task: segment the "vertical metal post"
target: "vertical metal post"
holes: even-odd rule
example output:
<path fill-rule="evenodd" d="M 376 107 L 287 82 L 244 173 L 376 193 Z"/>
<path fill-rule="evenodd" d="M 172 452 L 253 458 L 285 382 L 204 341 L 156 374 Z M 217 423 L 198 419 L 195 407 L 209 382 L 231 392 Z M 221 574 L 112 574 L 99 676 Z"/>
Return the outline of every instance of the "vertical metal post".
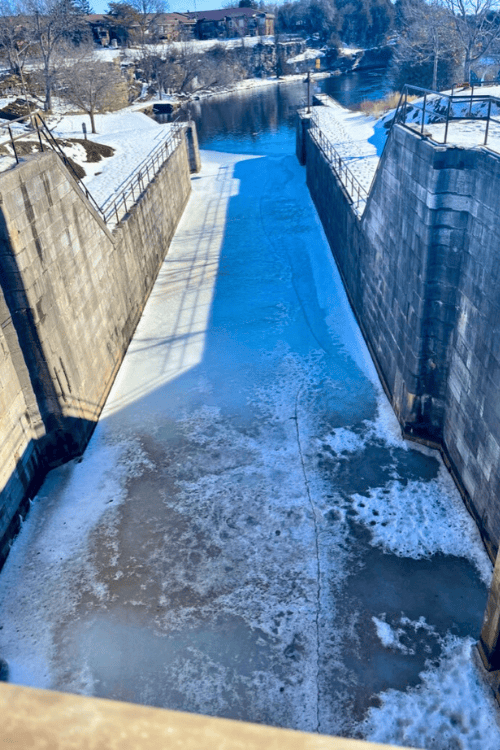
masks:
<path fill-rule="evenodd" d="M 14 155 L 16 159 L 16 163 L 19 163 L 19 160 L 12 133 L 10 126 L 8 126 L 8 129 L 14 154 Z"/>
<path fill-rule="evenodd" d="M 422 114 L 421 131 L 421 135 L 423 135 L 424 130 L 424 126 L 426 107 L 426 98 L 427 94 L 425 92 L 424 97 L 423 107 Z"/>
<path fill-rule="evenodd" d="M 474 91 L 474 87 L 472 84 L 471 91 L 471 95 L 469 105 L 469 110 L 468 117 L 470 120 L 471 114 L 472 106 Z"/>
<path fill-rule="evenodd" d="M 445 144 L 447 143 L 447 139 L 449 122 L 451 105 L 451 97 L 449 97 L 448 100 L 448 105 L 447 110 L 446 121 L 444 139 L 443 143 Z"/>
<path fill-rule="evenodd" d="M 484 144 L 486 147 L 488 137 L 490 120 L 491 112 L 491 98 L 489 98 L 488 105 L 488 111 L 486 123 L 486 128 L 485 133 Z"/>
<path fill-rule="evenodd" d="M 310 71 L 308 71 L 307 80 L 307 113 L 310 113 L 311 109 L 310 102 Z"/>
<path fill-rule="evenodd" d="M 38 119 L 34 118 L 33 118 L 36 124 L 36 128 L 40 145 L 41 152 L 44 152 L 43 142 L 42 139 L 39 124 Z"/>

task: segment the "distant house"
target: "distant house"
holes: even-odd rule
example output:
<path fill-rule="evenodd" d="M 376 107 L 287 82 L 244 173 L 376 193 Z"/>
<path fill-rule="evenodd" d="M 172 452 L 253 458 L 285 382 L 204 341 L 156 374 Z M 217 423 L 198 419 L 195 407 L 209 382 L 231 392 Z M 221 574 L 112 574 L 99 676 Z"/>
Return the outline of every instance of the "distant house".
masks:
<path fill-rule="evenodd" d="M 190 39 L 194 37 L 200 39 L 223 39 L 247 36 L 265 36 L 274 34 L 274 15 L 257 9 L 244 7 L 192 13 L 161 13 L 144 16 L 136 16 L 136 21 L 131 20 L 127 27 L 132 38 L 140 38 L 148 42 L 169 42 Z M 85 17 L 92 30 L 94 40 L 100 45 L 107 46 L 115 39 L 122 44 L 124 24 L 115 21 L 111 15 L 92 14 Z"/>
<path fill-rule="evenodd" d="M 184 14 L 195 20 L 195 34 L 198 39 L 231 38 L 245 36 L 265 36 L 274 34 L 274 15 L 257 9 L 245 7 L 237 7 L 208 11 L 202 11 Z"/>
<path fill-rule="evenodd" d="M 108 16 L 100 14 L 92 14 L 86 16 L 85 19 L 88 23 L 92 31 L 94 41 L 102 46 L 109 46 L 111 37 L 110 36 L 110 20 Z"/>
<path fill-rule="evenodd" d="M 128 27 L 133 37 L 141 38 L 141 28 L 144 33 L 145 41 L 156 42 L 165 42 L 189 39 L 193 38 L 196 21 L 187 14 L 175 13 L 160 13 L 147 16 L 140 16 L 141 23 L 135 22 Z M 119 32 L 123 25 L 115 22 L 112 16 L 95 14 L 85 16 L 93 33 L 94 41 L 102 46 L 108 46 L 114 38 L 119 42 L 123 34 Z M 144 24 L 142 19 L 146 20 Z"/>
<path fill-rule="evenodd" d="M 155 40 L 167 42 L 172 41 L 180 41 L 193 38 L 195 31 L 196 21 L 187 13 L 162 13 L 151 15 L 150 25 L 148 27 L 148 36 Z"/>

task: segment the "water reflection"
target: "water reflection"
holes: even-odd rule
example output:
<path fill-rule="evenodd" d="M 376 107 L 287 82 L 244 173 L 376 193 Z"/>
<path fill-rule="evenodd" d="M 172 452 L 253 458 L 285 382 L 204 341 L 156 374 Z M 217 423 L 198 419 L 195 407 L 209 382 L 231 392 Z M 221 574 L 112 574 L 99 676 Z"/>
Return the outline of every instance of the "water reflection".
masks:
<path fill-rule="evenodd" d="M 174 115 L 157 115 L 157 121 L 168 122 L 177 117 L 183 120 L 193 119 L 196 123 L 201 148 L 232 153 L 254 153 L 276 155 L 293 152 L 295 143 L 295 116 L 297 108 L 306 102 L 306 86 L 303 81 L 271 85 L 191 102 Z M 375 71 L 333 77 L 315 82 L 313 91 L 327 93 L 335 98 L 343 105 L 348 106 L 366 99 L 375 99 L 385 95 L 391 89 L 385 71 Z"/>
<path fill-rule="evenodd" d="M 333 76 L 321 82 L 323 91 L 336 99 L 344 106 L 350 106 L 365 100 L 371 100 L 380 98 L 389 93 L 392 89 L 392 84 L 386 72 L 387 71 L 369 71 L 338 76 Z"/>

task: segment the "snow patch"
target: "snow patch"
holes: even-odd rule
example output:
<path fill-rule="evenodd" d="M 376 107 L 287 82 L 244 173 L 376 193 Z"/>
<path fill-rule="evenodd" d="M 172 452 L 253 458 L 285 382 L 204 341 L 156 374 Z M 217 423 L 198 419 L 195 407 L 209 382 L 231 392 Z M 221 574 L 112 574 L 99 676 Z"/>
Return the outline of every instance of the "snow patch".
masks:
<path fill-rule="evenodd" d="M 319 50 L 313 49 L 307 49 L 302 53 L 297 55 L 291 58 L 287 59 L 287 63 L 292 64 L 302 62 L 313 59 L 320 58 L 324 57 L 324 53 Z"/>
<path fill-rule="evenodd" d="M 141 476 L 146 469 L 154 468 L 151 462 L 145 455 L 137 438 L 124 438 L 111 444 L 107 439 L 102 424 L 97 428 L 81 462 L 74 462 L 52 471 L 32 505 L 29 527 L 35 535 L 32 550 L 47 564 L 56 564 L 75 555 L 110 504 L 118 505 L 126 497 L 126 484 L 129 479 Z M 51 497 L 52 487 L 61 481 L 65 486 L 56 504 Z M 20 534 L 9 557 L 9 561 L 20 554 L 14 555 L 14 548 L 27 545 L 28 540 Z"/>
<path fill-rule="evenodd" d="M 416 559 L 427 558 L 436 553 L 467 558 L 476 566 L 485 584 L 489 586 L 492 574 L 492 566 L 481 542 L 476 525 L 468 513 L 446 469 L 441 465 L 438 478 L 428 481 L 407 481 L 393 480 L 384 487 L 370 489 L 368 497 L 355 494 L 352 498 L 357 517 L 372 533 L 371 544 L 398 556 Z"/>
<path fill-rule="evenodd" d="M 470 638 L 447 636 L 444 640 L 443 653 L 437 667 L 427 662 L 427 668 L 420 676 L 423 683 L 406 691 L 389 690 L 379 695 L 382 705 L 378 708 L 371 708 L 361 727 L 364 737 L 371 742 L 388 743 L 413 747 L 424 747 L 428 750 L 497 750 L 500 746 L 500 728 L 495 718 L 497 713 L 493 697 L 481 679 L 478 671 L 474 664 L 472 650 L 476 643 Z"/>
<path fill-rule="evenodd" d="M 325 443 L 336 453 L 355 453 L 364 449 L 366 442 L 365 438 L 356 433 L 353 432 L 347 428 L 335 428 L 333 435 L 327 435 L 321 440 Z"/>
<path fill-rule="evenodd" d="M 404 645 L 401 641 L 401 637 L 406 634 L 402 628 L 395 629 L 388 623 L 384 620 L 372 615 L 372 620 L 375 624 L 377 635 L 379 639 L 384 647 L 400 651 L 404 654 L 409 654 L 413 655 L 416 651 Z"/>

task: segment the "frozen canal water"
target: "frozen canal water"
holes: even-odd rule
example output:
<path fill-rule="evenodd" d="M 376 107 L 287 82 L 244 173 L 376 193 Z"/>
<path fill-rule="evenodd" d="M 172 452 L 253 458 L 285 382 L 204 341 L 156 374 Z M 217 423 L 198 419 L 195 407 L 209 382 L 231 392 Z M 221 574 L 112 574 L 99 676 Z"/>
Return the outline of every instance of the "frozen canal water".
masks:
<path fill-rule="evenodd" d="M 193 195 L 84 459 L 52 472 L 38 495 L 0 577 L 0 652 L 8 661 L 13 682 L 333 734 L 344 734 L 442 750 L 499 750 L 500 740 L 494 705 L 476 667 L 473 644 L 479 632 L 491 568 L 473 524 L 437 458 L 404 444 L 350 311 L 304 182 L 304 173 L 293 157 L 204 153 L 202 173 L 193 178 Z"/>

